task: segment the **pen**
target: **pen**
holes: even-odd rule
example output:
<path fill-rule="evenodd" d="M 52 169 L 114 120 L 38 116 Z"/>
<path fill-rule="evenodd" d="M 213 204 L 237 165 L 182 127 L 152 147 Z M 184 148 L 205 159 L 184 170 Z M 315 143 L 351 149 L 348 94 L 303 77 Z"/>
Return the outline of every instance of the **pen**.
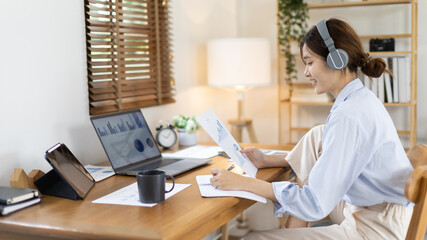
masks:
<path fill-rule="evenodd" d="M 234 167 L 234 164 L 231 165 L 225 170 L 230 171 L 233 169 L 234 169 L 235 165 Z"/>

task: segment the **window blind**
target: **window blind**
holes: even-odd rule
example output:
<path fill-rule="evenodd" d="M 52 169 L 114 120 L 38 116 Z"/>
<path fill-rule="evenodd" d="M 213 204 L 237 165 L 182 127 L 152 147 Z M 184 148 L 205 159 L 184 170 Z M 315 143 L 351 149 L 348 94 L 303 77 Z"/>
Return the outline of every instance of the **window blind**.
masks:
<path fill-rule="evenodd" d="M 87 66 L 89 97 L 89 109 L 90 115 L 94 115 L 165 104 L 174 102 L 174 83 L 171 66 L 172 59 L 169 29 L 169 12 L 166 1 L 152 0 L 85 0 L 87 60 Z"/>

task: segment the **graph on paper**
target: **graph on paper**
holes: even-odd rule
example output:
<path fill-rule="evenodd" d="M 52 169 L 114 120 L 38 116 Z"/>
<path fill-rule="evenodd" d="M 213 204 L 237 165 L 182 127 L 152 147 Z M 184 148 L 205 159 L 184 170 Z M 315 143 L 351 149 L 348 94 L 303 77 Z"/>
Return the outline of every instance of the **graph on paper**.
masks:
<path fill-rule="evenodd" d="M 245 171 L 247 175 L 254 178 L 257 172 L 257 168 L 253 164 L 245 155 L 240 152 L 241 148 L 237 142 L 234 138 L 224 126 L 212 109 L 208 110 L 196 118 L 198 122 L 209 135 L 227 154 L 232 160 L 235 163 L 244 171 Z"/>
<path fill-rule="evenodd" d="M 218 139 L 218 143 L 221 143 L 229 134 L 228 132 L 223 126 L 219 120 L 217 120 L 217 125 Z"/>

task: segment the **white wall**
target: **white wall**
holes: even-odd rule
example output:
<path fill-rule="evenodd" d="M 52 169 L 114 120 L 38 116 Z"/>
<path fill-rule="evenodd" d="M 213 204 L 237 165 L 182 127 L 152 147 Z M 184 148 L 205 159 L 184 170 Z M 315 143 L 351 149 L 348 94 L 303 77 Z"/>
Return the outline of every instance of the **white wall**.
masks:
<path fill-rule="evenodd" d="M 1 106 L 0 129 L 0 185 L 8 185 L 10 176 L 14 168 L 23 168 L 27 173 L 36 168 L 46 172 L 51 169 L 43 157 L 45 150 L 59 141 L 65 143 L 83 164 L 94 163 L 106 160 L 106 156 L 90 123 L 88 113 L 83 1 L 55 0 L 47 0 L 41 1 L 27 0 L 14 1 L 0 0 L 0 27 L 2 31 L 0 41 L 1 50 L 0 55 L 1 88 L 0 101 Z M 277 106 L 276 73 L 276 0 L 173 0 L 171 4 L 173 13 L 174 67 L 176 82 L 176 103 L 164 106 L 142 109 L 153 131 L 159 119 L 167 120 L 179 113 L 191 115 L 197 115 L 212 107 L 223 121 L 237 116 L 236 94 L 206 87 L 206 42 L 211 39 L 225 37 L 266 37 L 271 39 L 272 51 L 272 86 L 255 89 L 245 95 L 244 115 L 254 120 L 254 126 L 259 141 L 265 143 L 276 143 L 278 138 Z M 420 23 L 419 34 L 419 69 L 418 134 L 420 142 L 427 143 L 427 127 L 424 123 L 427 119 L 427 96 L 420 94 L 427 89 L 427 83 L 423 78 L 427 73 L 425 68 L 427 45 L 426 30 Z M 425 1 L 419 1 L 419 23 L 426 22 L 427 8 Z M 202 131 L 198 131 L 200 141 L 208 141 L 211 139 Z M 248 139 L 244 134 L 244 142 Z"/>
<path fill-rule="evenodd" d="M 30 1 L 9 1 L 1 0 L 0 5 L 0 27 L 2 31 L 0 40 L 1 52 L 0 62 L 2 90 L 0 96 L 1 110 L 0 127 L 0 185 L 8 185 L 11 174 L 14 168 L 23 168 L 29 173 L 32 169 L 37 168 L 46 171 L 50 169 L 44 157 L 45 150 L 58 142 L 65 142 L 78 158 L 88 163 L 95 162 L 97 154 L 94 150 L 101 150 L 94 147 L 97 140 L 90 125 L 88 113 L 88 98 L 86 78 L 84 18 L 82 1 Z"/>

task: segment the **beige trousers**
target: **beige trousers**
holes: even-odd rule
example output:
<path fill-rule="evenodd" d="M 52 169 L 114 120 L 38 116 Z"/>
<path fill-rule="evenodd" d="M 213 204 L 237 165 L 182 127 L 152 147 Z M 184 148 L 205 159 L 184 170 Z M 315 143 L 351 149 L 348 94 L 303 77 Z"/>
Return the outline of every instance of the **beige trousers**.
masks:
<path fill-rule="evenodd" d="M 364 239 L 381 240 L 404 239 L 407 231 L 412 213 L 412 208 L 408 208 L 400 205 L 385 203 L 367 207 L 360 207 L 352 205 L 342 200 L 333 210 L 329 215 L 334 224 L 329 226 L 321 227 L 280 229 L 260 232 L 252 232 L 246 235 L 243 239 L 254 239 L 258 240 L 267 239 L 293 239 L 297 240 L 304 239 L 334 239 L 338 240 L 349 239 Z M 307 184 L 310 171 L 321 154 L 322 147 L 321 142 L 325 125 L 320 125 L 312 129 L 302 138 L 291 152 L 286 158 L 299 179 L 303 184 Z"/>

